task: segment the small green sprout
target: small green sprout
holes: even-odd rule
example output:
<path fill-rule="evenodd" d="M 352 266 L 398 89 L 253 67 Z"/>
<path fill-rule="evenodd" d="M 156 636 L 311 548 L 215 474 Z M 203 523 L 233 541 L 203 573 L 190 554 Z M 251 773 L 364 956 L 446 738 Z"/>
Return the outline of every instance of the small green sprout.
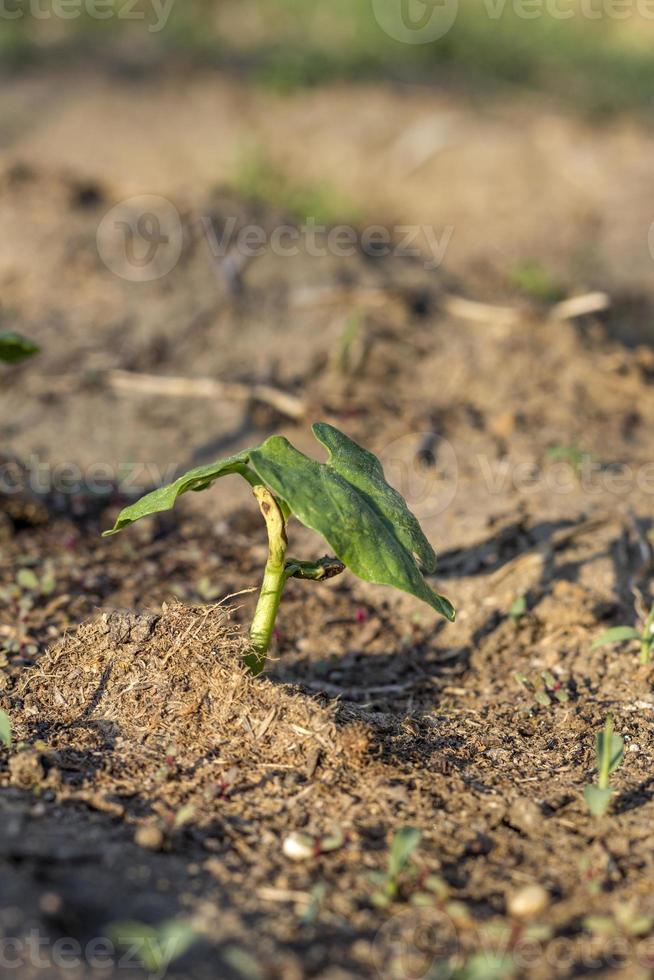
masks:
<path fill-rule="evenodd" d="M 549 709 L 555 702 L 564 703 L 569 702 L 569 694 L 562 681 L 556 679 L 551 672 L 547 671 L 533 679 L 517 671 L 514 675 L 516 680 L 531 693 L 536 703 Z"/>
<path fill-rule="evenodd" d="M 134 921 L 117 922 L 111 925 L 108 931 L 109 937 L 119 946 L 137 957 L 145 971 L 160 976 L 164 975 L 168 967 L 190 949 L 197 940 L 199 934 L 186 919 L 170 919 L 157 926 L 152 926 L 142 922 Z"/>
<path fill-rule="evenodd" d="M 4 710 L 0 709 L 0 743 L 9 748 L 12 742 L 12 728 L 10 718 Z"/>
<path fill-rule="evenodd" d="M 508 270 L 508 277 L 510 284 L 523 293 L 542 303 L 554 303 L 563 299 L 566 291 L 545 266 L 536 261 L 527 261 L 515 265 Z"/>
<path fill-rule="evenodd" d="M 528 607 L 527 606 L 526 596 L 522 595 L 516 598 L 511 605 L 508 613 L 509 617 L 517 627 L 519 625 L 522 618 L 526 615 Z"/>
<path fill-rule="evenodd" d="M 38 353 L 40 348 L 19 334 L 11 332 L 0 332 L 0 361 L 11 364 L 20 362 Z"/>
<path fill-rule="evenodd" d="M 608 715 L 603 730 L 596 735 L 596 747 L 598 778 L 597 785 L 589 785 L 584 788 L 584 798 L 593 816 L 600 817 L 606 812 L 611 802 L 614 791 L 609 784 L 609 776 L 622 764 L 624 757 L 624 743 L 623 738 L 613 733 L 613 717 Z"/>
<path fill-rule="evenodd" d="M 296 450 L 286 439 L 275 435 L 258 447 L 190 471 L 169 485 L 156 490 L 121 511 L 113 528 L 104 535 L 114 534 L 143 517 L 170 510 L 182 493 L 207 489 L 222 476 L 238 473 L 251 485 L 268 531 L 268 556 L 261 590 L 250 632 L 251 651 L 245 661 L 255 675 L 263 670 L 284 588 L 289 579 L 294 578 L 321 582 L 343 572 L 346 567 L 366 582 L 393 586 L 424 601 L 452 623 L 456 612 L 449 601 L 432 590 L 423 576 L 435 572 L 436 556 L 418 522 L 399 493 L 387 484 L 379 459 L 337 429 L 325 423 L 315 423 L 312 430 L 317 441 L 329 451 L 328 462 L 319 463 Z M 308 561 L 287 557 L 287 523 L 291 515 L 324 537 L 337 556 Z"/>
<path fill-rule="evenodd" d="M 300 922 L 304 925 L 313 925 L 317 920 L 327 893 L 327 885 L 323 882 L 318 882 L 311 890 L 309 898 L 309 902 L 307 906 L 300 916 Z"/>
<path fill-rule="evenodd" d="M 645 664 L 650 663 L 652 658 L 652 648 L 654 644 L 654 603 L 645 620 L 642 632 L 632 626 L 617 626 L 608 630 L 595 640 L 592 645 L 592 649 L 625 642 L 637 640 L 640 644 L 640 663 Z"/>
<path fill-rule="evenodd" d="M 32 568 L 24 567 L 18 570 L 16 577 L 16 585 L 24 592 L 45 596 L 51 595 L 56 590 L 56 580 L 52 569 L 48 568 L 42 576 L 37 575 Z"/>
<path fill-rule="evenodd" d="M 229 945 L 222 950 L 222 958 L 231 969 L 232 973 L 230 975 L 246 980 L 263 980 L 264 973 L 256 959 L 249 951 L 240 946 L 234 945 Z"/>
<path fill-rule="evenodd" d="M 581 482 L 584 470 L 593 460 L 593 455 L 582 450 L 576 445 L 558 445 L 549 449 L 547 453 L 547 458 L 554 462 L 560 462 L 567 463 L 573 471 L 578 482 Z"/>
<path fill-rule="evenodd" d="M 364 314 L 360 311 L 356 311 L 348 317 L 341 335 L 338 340 L 331 358 L 331 366 L 339 374 L 345 376 L 353 376 L 357 374 L 364 363 L 368 353 L 369 340 L 366 334 L 366 323 Z"/>
<path fill-rule="evenodd" d="M 371 879 L 381 886 L 372 896 L 373 903 L 378 906 L 386 906 L 396 899 L 399 893 L 401 877 L 409 865 L 414 851 L 418 847 L 421 837 L 421 830 L 411 827 L 403 827 L 395 833 L 390 848 L 387 871 L 374 874 Z"/>

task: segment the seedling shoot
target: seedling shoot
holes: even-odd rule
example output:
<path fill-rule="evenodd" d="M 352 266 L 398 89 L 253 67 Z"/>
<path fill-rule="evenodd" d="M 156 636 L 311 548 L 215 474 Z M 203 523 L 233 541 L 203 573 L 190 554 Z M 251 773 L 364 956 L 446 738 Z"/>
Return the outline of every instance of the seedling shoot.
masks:
<path fill-rule="evenodd" d="M 610 775 L 622 764 L 624 757 L 624 741 L 621 736 L 614 734 L 613 727 L 613 719 L 610 714 L 606 719 L 604 729 L 596 735 L 596 748 L 598 779 L 596 785 L 587 785 L 584 789 L 584 797 L 590 811 L 596 817 L 602 816 L 609 808 L 614 791 L 610 786 Z"/>
<path fill-rule="evenodd" d="M 266 524 L 268 539 L 268 555 L 259 598 L 250 631 L 251 650 L 245 661 L 255 675 L 263 670 L 284 588 L 290 577 L 320 582 L 341 573 L 346 567 L 366 582 L 393 586 L 420 599 L 453 623 L 456 613 L 450 602 L 431 588 L 423 575 L 435 572 L 436 554 L 401 495 L 386 482 L 380 460 L 334 427 L 325 423 L 317 423 L 311 428 L 317 441 L 328 450 L 328 461 L 322 464 L 297 451 L 286 438 L 274 435 L 260 446 L 188 472 L 173 483 L 152 492 L 120 512 L 114 527 L 106 535 L 117 533 L 142 518 L 171 509 L 183 493 L 208 489 L 218 478 L 237 473 L 250 484 Z M 291 515 L 325 539 L 336 556 L 306 561 L 288 556 L 287 524 Z"/>

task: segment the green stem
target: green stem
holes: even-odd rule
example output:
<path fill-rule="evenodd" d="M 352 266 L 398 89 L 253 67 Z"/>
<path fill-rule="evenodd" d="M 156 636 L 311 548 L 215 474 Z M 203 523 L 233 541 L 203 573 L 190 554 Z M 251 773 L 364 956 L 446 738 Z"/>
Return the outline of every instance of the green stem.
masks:
<path fill-rule="evenodd" d="M 645 664 L 650 663 L 651 657 L 651 650 L 653 638 L 652 631 L 652 626 L 654 623 L 654 603 L 651 608 L 645 624 L 641 640 L 641 648 L 640 663 Z"/>
<path fill-rule="evenodd" d="M 264 669 L 283 590 L 287 579 L 285 564 L 287 542 L 284 517 L 277 501 L 266 487 L 260 485 L 252 488 L 267 526 L 269 552 L 259 598 L 250 631 L 251 651 L 245 658 L 245 662 L 255 676 Z"/>
<path fill-rule="evenodd" d="M 613 731 L 613 718 L 609 714 L 606 719 L 604 731 L 604 750 L 600 762 L 600 767 L 598 775 L 598 784 L 600 789 L 609 789 L 609 783 L 611 760 L 611 751 Z"/>

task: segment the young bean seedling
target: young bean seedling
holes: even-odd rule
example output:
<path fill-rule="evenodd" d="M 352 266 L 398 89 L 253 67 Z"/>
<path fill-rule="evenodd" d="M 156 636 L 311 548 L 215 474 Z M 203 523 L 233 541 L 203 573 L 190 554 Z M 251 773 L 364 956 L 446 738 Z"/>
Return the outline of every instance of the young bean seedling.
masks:
<path fill-rule="evenodd" d="M 621 736 L 614 734 L 612 716 L 608 715 L 603 730 L 596 735 L 596 748 L 598 779 L 597 785 L 587 785 L 584 789 L 584 797 L 590 811 L 596 817 L 602 816 L 607 810 L 611 802 L 614 791 L 609 784 L 609 777 L 621 764 L 624 758 L 624 742 Z"/>
<path fill-rule="evenodd" d="M 299 452 L 283 437 L 273 436 L 260 446 L 188 472 L 168 486 L 155 490 L 120 513 L 113 529 L 104 534 L 113 534 L 144 517 L 171 509 L 181 494 L 208 489 L 220 477 L 237 473 L 251 485 L 266 524 L 268 536 L 268 556 L 260 594 L 250 632 L 251 650 L 245 661 L 255 675 L 263 670 L 284 588 L 290 577 L 321 582 L 341 573 L 346 567 L 366 582 L 393 586 L 422 600 L 451 622 L 456 618 L 452 603 L 432 590 L 422 573 L 434 573 L 437 556 L 400 494 L 387 484 L 379 459 L 337 429 L 325 423 L 315 423 L 312 430 L 317 441 L 329 451 L 327 463 L 320 463 Z M 337 556 L 308 561 L 287 557 L 287 524 L 291 515 L 324 537 Z"/>
<path fill-rule="evenodd" d="M 630 626 L 619 626 L 611 628 L 595 640 L 592 645 L 592 650 L 604 646 L 627 642 L 638 641 L 640 645 L 640 662 L 645 665 L 651 662 L 654 639 L 653 629 L 654 625 L 654 603 L 645 619 L 642 631 Z"/>

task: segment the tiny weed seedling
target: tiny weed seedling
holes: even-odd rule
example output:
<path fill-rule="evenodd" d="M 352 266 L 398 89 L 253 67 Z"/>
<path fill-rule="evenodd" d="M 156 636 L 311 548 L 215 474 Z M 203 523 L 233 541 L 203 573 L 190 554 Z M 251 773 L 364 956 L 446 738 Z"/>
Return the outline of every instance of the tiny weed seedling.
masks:
<path fill-rule="evenodd" d="M 115 923 L 108 929 L 109 937 L 128 954 L 137 958 L 146 972 L 162 977 L 166 972 L 168 967 L 190 949 L 198 939 L 198 934 L 189 922 L 183 919 L 171 919 L 163 922 L 158 926 L 152 926 L 142 922 L 128 921 Z"/>
<path fill-rule="evenodd" d="M 390 847 L 387 871 L 373 874 L 371 879 L 381 887 L 372 895 L 372 900 L 375 905 L 382 907 L 388 905 L 397 898 L 400 890 L 401 878 L 403 874 L 409 867 L 413 853 L 418 846 L 421 838 L 421 830 L 411 827 L 404 827 L 396 832 Z"/>
<path fill-rule="evenodd" d="M 596 735 L 596 747 L 598 780 L 597 785 L 589 785 L 584 788 L 584 797 L 588 807 L 593 816 L 600 817 L 606 812 L 609 806 L 614 792 L 609 785 L 609 777 L 621 764 L 624 758 L 624 742 L 621 736 L 614 734 L 612 716 L 608 715 L 603 730 Z"/>
<path fill-rule="evenodd" d="M 549 449 L 547 453 L 547 458 L 553 462 L 560 462 L 568 464 L 574 473 L 578 482 L 581 482 L 584 470 L 593 460 L 592 454 L 583 451 L 576 445 L 558 445 Z"/>
<path fill-rule="evenodd" d="M 400 494 L 387 484 L 379 459 L 332 426 L 321 422 L 313 425 L 314 438 L 329 451 L 328 463 L 319 463 L 296 450 L 284 437 L 273 436 L 259 447 L 190 471 L 171 484 L 152 492 L 120 513 L 114 527 L 106 535 L 115 533 L 144 517 L 171 509 L 181 494 L 208 489 L 219 477 L 237 473 L 249 482 L 259 505 L 268 531 L 268 557 L 258 603 L 250 630 L 251 650 L 245 661 L 255 675 L 264 668 L 284 587 L 291 577 L 319 582 L 340 574 L 346 567 L 366 582 L 396 587 L 426 602 L 437 612 L 453 623 L 456 612 L 449 601 L 432 590 L 422 574 L 435 572 L 436 554 Z M 287 557 L 287 522 L 291 515 L 325 538 L 337 557 L 324 557 L 314 562 Z"/>
<path fill-rule="evenodd" d="M 569 694 L 562 681 L 557 680 L 551 672 L 547 671 L 533 679 L 521 673 L 515 673 L 515 680 L 529 691 L 536 703 L 547 708 L 552 706 L 555 702 L 564 703 L 569 702 Z"/>
<path fill-rule="evenodd" d="M 527 261 L 513 266 L 508 272 L 509 283 L 521 292 L 541 303 L 555 303 L 563 299 L 565 295 L 565 288 L 557 281 L 546 267 L 535 261 Z"/>
<path fill-rule="evenodd" d="M 650 663 L 652 658 L 652 648 L 654 644 L 654 603 L 645 619 L 642 631 L 630 626 L 619 626 L 611 628 L 596 639 L 592 645 L 592 649 L 620 643 L 636 641 L 640 642 L 640 663 L 645 664 Z"/>
<path fill-rule="evenodd" d="M 10 364 L 18 363 L 38 353 L 39 349 L 35 344 L 18 334 L 11 332 L 0 332 L 0 361 Z"/>
<path fill-rule="evenodd" d="M 522 595 L 516 598 L 511 605 L 508 615 L 517 628 L 520 624 L 521 620 L 526 616 L 528 610 L 526 597 Z"/>

